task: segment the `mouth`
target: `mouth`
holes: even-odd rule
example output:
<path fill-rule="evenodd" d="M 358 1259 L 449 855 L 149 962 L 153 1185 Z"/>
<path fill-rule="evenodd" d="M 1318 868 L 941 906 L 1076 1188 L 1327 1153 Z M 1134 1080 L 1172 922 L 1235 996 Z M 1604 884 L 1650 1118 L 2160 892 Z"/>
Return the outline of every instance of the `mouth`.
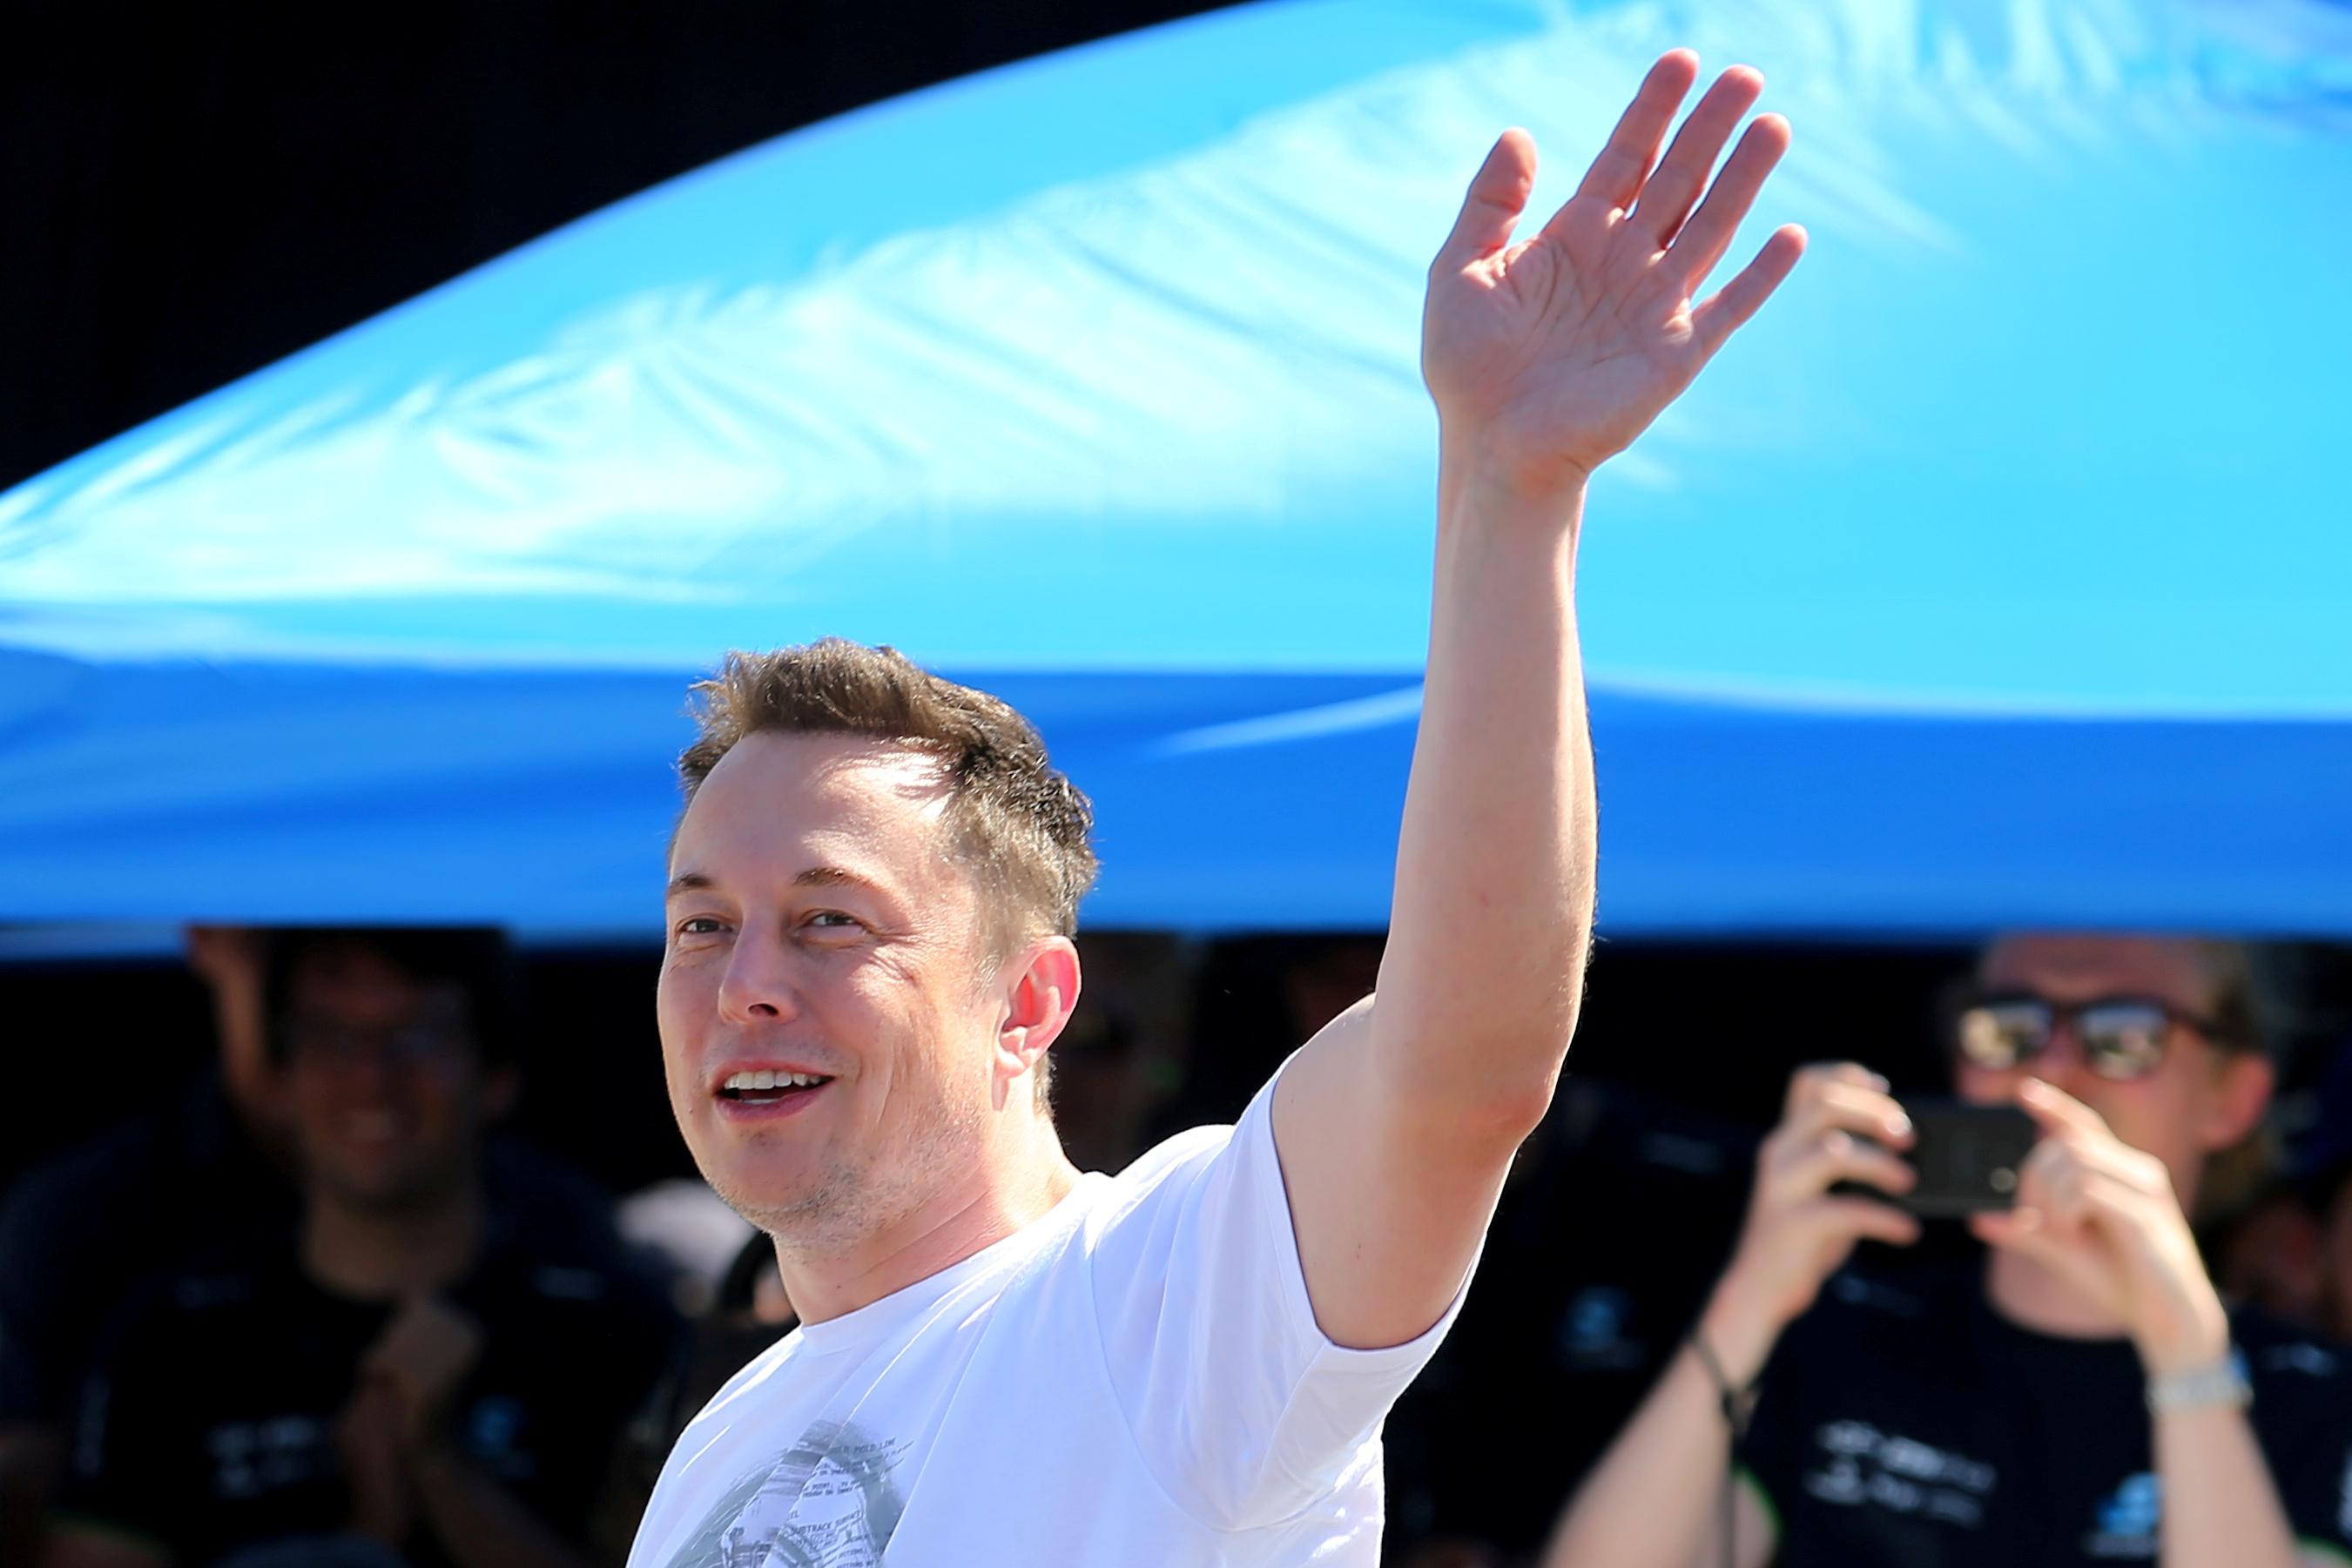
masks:
<path fill-rule="evenodd" d="M 834 1081 L 831 1076 L 796 1071 L 762 1069 L 741 1071 L 730 1074 L 716 1086 L 715 1093 L 723 1113 L 732 1119 L 761 1119 L 795 1113 L 819 1095 Z"/>

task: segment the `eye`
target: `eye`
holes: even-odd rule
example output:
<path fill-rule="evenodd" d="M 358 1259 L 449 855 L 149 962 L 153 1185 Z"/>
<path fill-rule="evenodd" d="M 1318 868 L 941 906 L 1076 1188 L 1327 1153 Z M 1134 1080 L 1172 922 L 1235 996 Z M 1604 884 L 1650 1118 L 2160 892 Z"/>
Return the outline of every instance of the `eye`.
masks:
<path fill-rule="evenodd" d="M 723 923 L 714 916 L 689 916 L 679 923 L 677 928 L 677 935 L 683 936 L 715 935 L 724 929 Z"/>
<path fill-rule="evenodd" d="M 838 911 L 824 910 L 813 913 L 803 922 L 803 927 L 831 932 L 856 932 L 864 929 L 862 923 L 853 916 Z"/>

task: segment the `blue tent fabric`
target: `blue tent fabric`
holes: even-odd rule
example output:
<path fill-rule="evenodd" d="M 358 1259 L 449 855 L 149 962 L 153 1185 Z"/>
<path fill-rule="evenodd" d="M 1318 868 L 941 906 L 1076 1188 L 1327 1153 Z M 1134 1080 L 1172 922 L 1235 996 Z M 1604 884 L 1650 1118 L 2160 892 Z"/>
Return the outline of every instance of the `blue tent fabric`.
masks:
<path fill-rule="evenodd" d="M 2352 350 L 2352 12 L 2314 0 L 1742 3 L 1562 7 L 1530 0 L 1271 0 L 985 74 L 784 137 L 597 214 L 0 496 L 0 921 L 503 918 L 541 935 L 631 936 L 652 929 L 688 683 L 724 651 L 835 633 L 891 643 L 1021 705 L 1098 806 L 1105 871 L 1090 923 L 1201 927 L 1372 925 L 1383 918 L 1425 631 L 1435 426 L 1413 370 L 1421 272 L 1496 129 L 1528 124 L 1547 156 L 1538 204 L 1563 195 L 1650 57 L 1679 42 L 1762 66 L 1799 138 L 1736 256 L 1781 220 L 1808 225 L 1813 250 L 1775 302 L 1594 490 L 1580 576 L 1603 799 L 1603 925 L 1622 933 L 1958 933 L 2008 921 L 2352 933 L 2352 518 L 2335 475 Z"/>

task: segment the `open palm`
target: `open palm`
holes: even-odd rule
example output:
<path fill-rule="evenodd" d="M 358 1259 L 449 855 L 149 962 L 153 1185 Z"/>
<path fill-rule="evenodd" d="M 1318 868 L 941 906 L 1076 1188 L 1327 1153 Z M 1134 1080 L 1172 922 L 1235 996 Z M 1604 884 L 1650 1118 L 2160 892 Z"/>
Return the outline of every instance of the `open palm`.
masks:
<path fill-rule="evenodd" d="M 1536 494 L 1580 484 L 1601 461 L 1625 447 L 1690 383 L 1705 362 L 1789 274 L 1804 247 L 1804 231 L 1791 225 L 1777 230 L 1755 259 L 1714 297 L 1694 306 L 1694 294 L 1722 256 L 1767 175 L 1790 143 L 1786 121 L 1766 115 L 1752 123 L 1709 190 L 1706 180 L 1727 140 L 1761 92 L 1761 76 L 1743 66 L 1726 71 L 1707 91 L 1660 161 L 1666 132 L 1698 72 L 1696 55 L 1677 49 L 1655 64 L 1573 197 L 1530 239 L 1512 240 L 1535 179 L 1535 146 L 1524 131 L 1506 131 L 1473 181 L 1460 217 L 1433 266 L 1424 315 L 1423 365 L 1449 444 L 1466 444 L 1505 482 Z"/>

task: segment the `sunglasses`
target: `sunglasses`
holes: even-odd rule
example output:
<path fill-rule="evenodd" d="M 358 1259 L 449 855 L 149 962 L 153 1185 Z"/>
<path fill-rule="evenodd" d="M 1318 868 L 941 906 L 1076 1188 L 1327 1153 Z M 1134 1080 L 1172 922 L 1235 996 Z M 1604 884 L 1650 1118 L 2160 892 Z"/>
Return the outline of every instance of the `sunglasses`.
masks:
<path fill-rule="evenodd" d="M 2162 1064 L 2170 1027 L 2179 1023 L 2210 1039 L 2218 1038 L 2214 1021 L 2156 998 L 2112 997 L 2066 1004 L 2027 992 L 1981 996 L 1959 1014 L 1958 1034 L 1961 1056 L 1976 1066 L 1999 1071 L 2025 1066 L 2047 1051 L 2061 1026 L 2070 1029 L 2091 1072 L 2108 1081 L 2126 1082 L 2146 1077 Z"/>

